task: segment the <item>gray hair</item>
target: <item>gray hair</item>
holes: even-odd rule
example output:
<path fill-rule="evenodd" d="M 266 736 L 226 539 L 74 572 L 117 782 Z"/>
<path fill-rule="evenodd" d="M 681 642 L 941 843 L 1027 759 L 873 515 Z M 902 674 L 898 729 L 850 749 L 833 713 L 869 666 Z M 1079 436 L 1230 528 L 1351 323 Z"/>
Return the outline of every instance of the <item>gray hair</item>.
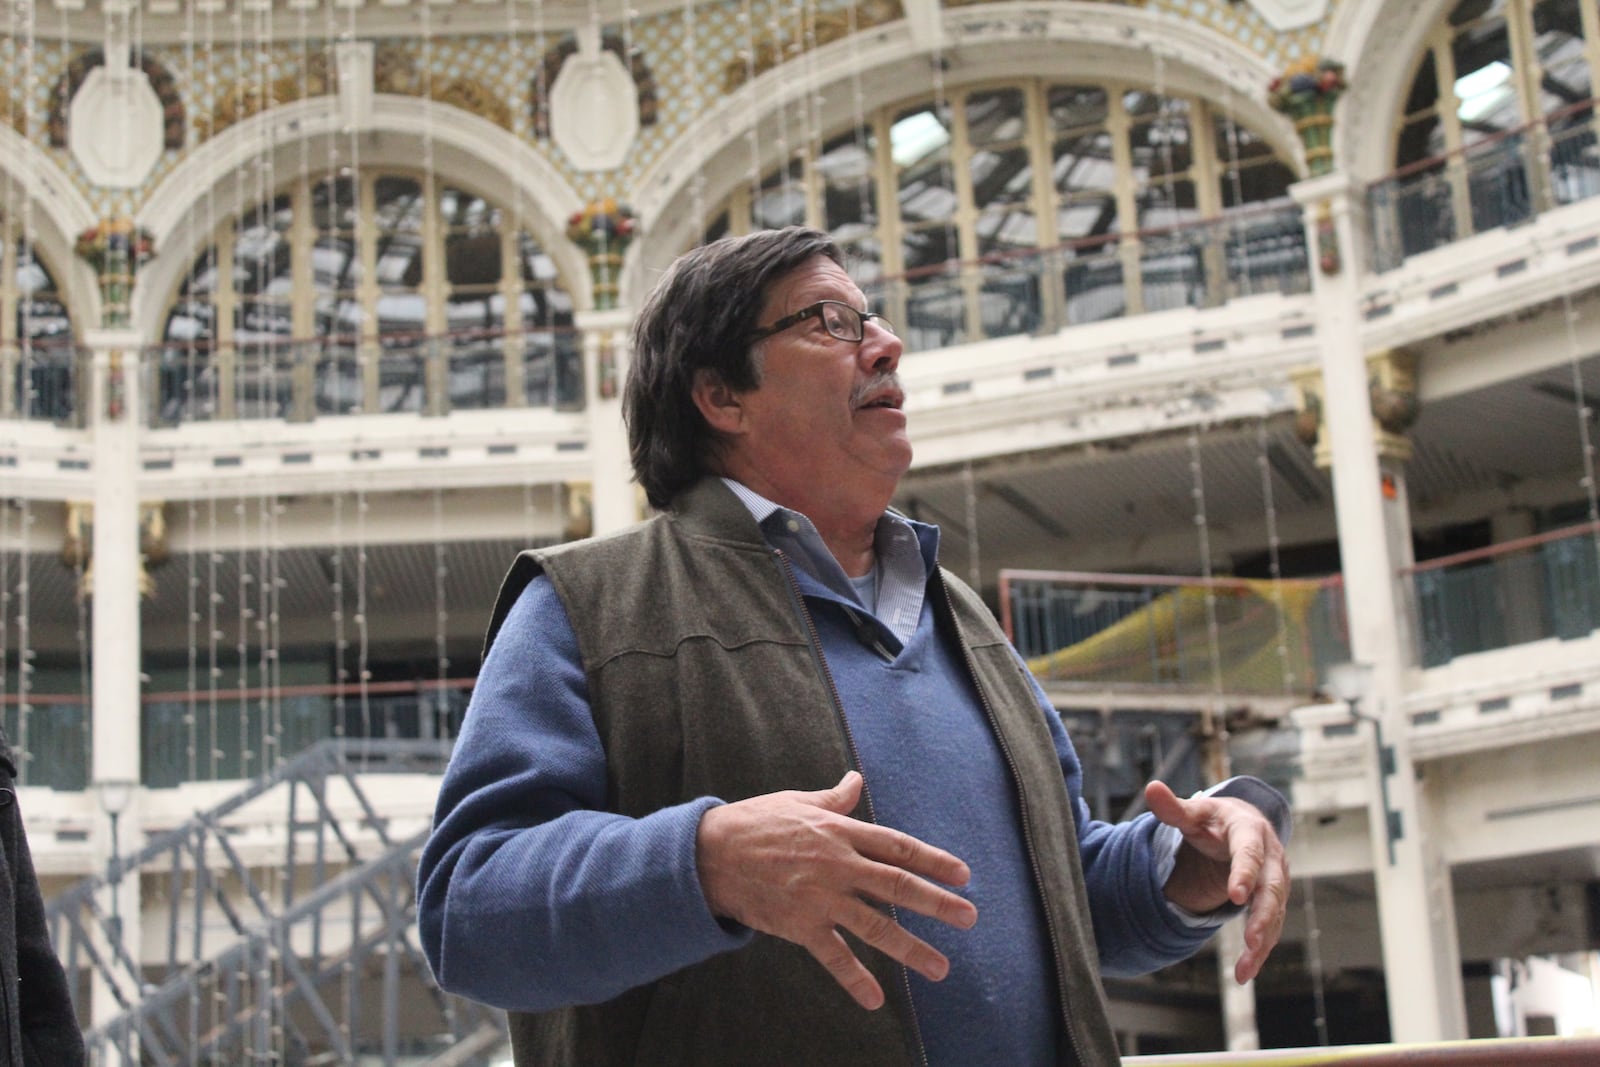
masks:
<path fill-rule="evenodd" d="M 718 438 L 694 404 L 692 393 L 698 371 L 708 370 L 729 388 L 740 392 L 760 385 L 760 359 L 750 342 L 770 286 L 801 265 L 821 255 L 843 267 L 843 254 L 828 233 L 804 227 L 788 227 L 718 240 L 685 253 L 672 264 L 647 297 L 634 323 L 632 359 L 623 394 L 623 412 L 635 476 L 653 507 L 664 508 L 681 492 L 712 471 Z"/>

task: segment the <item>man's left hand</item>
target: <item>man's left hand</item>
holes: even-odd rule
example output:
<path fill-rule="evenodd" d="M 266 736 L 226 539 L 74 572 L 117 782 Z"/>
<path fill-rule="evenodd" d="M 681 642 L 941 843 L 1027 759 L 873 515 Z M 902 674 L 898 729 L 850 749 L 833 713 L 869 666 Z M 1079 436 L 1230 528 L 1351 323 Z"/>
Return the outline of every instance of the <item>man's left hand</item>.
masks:
<path fill-rule="evenodd" d="M 1145 787 L 1146 806 L 1158 820 L 1179 829 L 1184 839 L 1164 891 L 1169 901 L 1194 913 L 1207 913 L 1228 903 L 1246 907 L 1245 948 L 1235 966 L 1235 978 L 1241 985 L 1255 978 L 1282 934 L 1290 891 L 1290 875 L 1285 851 L 1268 819 L 1252 804 L 1234 797 L 1200 796 L 1186 800 L 1178 798 L 1163 782 L 1155 781 Z"/>

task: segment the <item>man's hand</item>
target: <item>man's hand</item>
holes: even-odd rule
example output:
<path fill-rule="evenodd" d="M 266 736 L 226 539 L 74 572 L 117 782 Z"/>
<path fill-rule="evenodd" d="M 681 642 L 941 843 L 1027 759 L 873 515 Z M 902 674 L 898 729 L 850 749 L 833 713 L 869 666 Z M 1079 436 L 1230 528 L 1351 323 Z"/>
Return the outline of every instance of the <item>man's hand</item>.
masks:
<path fill-rule="evenodd" d="M 1254 806 L 1238 798 L 1201 796 L 1188 800 L 1179 799 L 1165 784 L 1157 781 L 1145 786 L 1146 805 L 1157 819 L 1180 830 L 1184 839 L 1164 891 L 1168 900 L 1195 913 L 1209 912 L 1228 903 L 1248 907 L 1244 938 L 1245 948 L 1235 966 L 1235 978 L 1241 985 L 1255 977 L 1282 934 L 1291 885 L 1286 854 L 1269 820 Z"/>
<path fill-rule="evenodd" d="M 901 832 L 849 818 L 861 794 L 862 778 L 852 770 L 833 788 L 816 792 L 782 791 L 712 808 L 702 816 L 697 836 L 697 862 L 704 895 L 713 914 L 791 941 L 807 949 L 863 1007 L 873 1011 L 885 1002 L 882 988 L 839 933 L 840 927 L 932 980 L 941 980 L 949 970 L 948 959 L 862 898 L 906 908 L 965 930 L 978 918 L 973 904 L 929 880 L 957 886 L 967 883 L 971 872 L 961 859 Z"/>

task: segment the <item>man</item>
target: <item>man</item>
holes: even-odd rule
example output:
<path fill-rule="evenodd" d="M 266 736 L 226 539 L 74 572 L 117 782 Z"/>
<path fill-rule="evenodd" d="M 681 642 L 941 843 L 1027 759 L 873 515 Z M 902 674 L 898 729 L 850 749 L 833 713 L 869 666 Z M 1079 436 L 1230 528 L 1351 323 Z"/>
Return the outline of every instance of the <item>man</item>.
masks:
<path fill-rule="evenodd" d="M 661 515 L 619 534 L 519 556 L 493 613 L 484 665 L 445 780 L 419 873 L 419 924 L 427 956 L 444 988 L 510 1010 L 517 1064 L 1106 1064 L 1118 1061 L 1100 990 L 1100 974 L 1139 974 L 1192 954 L 1228 912 L 1250 908 L 1237 978 L 1253 978 L 1280 934 L 1290 881 L 1278 834 L 1258 803 L 1287 831 L 1284 801 L 1264 783 L 1236 779 L 1217 795 L 1182 801 L 1157 782 L 1146 793 L 1152 814 L 1118 827 L 1091 821 L 1080 795 L 1081 771 L 1061 723 L 977 596 L 936 565 L 938 531 L 887 510 L 912 455 L 896 370 L 902 345 L 849 277 L 828 235 L 793 227 L 719 242 L 687 253 L 666 274 L 639 314 L 624 404 L 635 474 Z"/>

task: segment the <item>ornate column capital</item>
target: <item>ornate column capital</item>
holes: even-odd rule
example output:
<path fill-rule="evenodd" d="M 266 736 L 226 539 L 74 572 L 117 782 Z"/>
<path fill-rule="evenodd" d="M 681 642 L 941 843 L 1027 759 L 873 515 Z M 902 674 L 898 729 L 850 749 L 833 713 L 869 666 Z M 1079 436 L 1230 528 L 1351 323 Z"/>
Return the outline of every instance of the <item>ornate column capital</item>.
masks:
<path fill-rule="evenodd" d="M 1369 404 L 1379 458 L 1404 463 L 1411 458 L 1414 448 L 1406 435 L 1420 413 L 1420 402 L 1417 396 L 1416 354 L 1401 347 L 1370 352 L 1366 357 Z M 1334 461 L 1325 422 L 1325 387 L 1320 367 L 1305 367 L 1290 373 L 1291 381 L 1300 396 L 1294 429 L 1296 436 L 1314 451 L 1315 462 L 1320 469 L 1329 469 Z"/>

